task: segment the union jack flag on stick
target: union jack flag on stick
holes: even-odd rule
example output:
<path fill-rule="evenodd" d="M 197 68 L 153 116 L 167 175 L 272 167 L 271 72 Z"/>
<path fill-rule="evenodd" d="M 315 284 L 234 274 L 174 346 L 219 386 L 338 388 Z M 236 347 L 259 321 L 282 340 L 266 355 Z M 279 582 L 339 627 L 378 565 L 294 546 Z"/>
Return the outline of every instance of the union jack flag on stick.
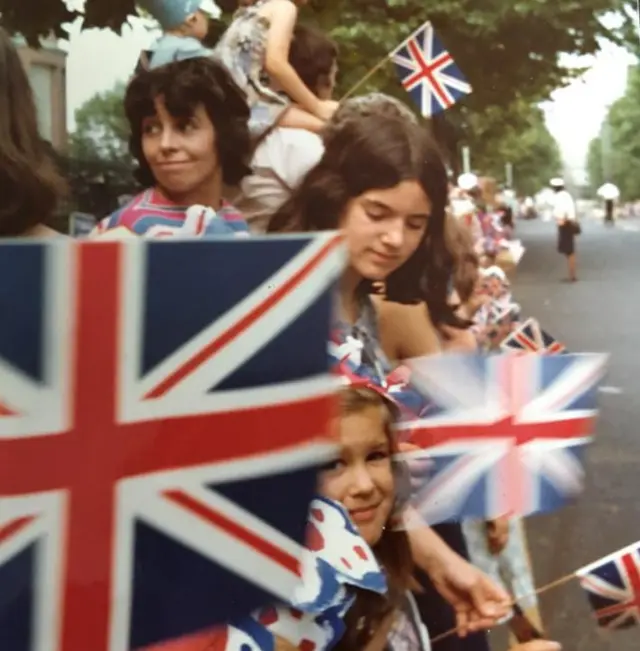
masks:
<path fill-rule="evenodd" d="M 18 243 L 0 245 L 0 582 L 0 646 L 8 651 L 127 651 L 192 634 L 276 600 L 288 598 L 296 586 L 309 505 L 316 488 L 316 468 L 334 449 L 322 436 L 333 410 L 334 379 L 329 375 L 327 356 L 332 288 L 342 269 L 342 246 L 334 233 L 311 237 L 236 240 L 83 242 Z"/>
<path fill-rule="evenodd" d="M 622 629 L 640 624 L 640 541 L 576 571 L 581 585 L 585 591 L 600 627 L 610 629 Z"/>
<path fill-rule="evenodd" d="M 422 116 L 429 117 L 449 108 L 464 96 L 472 92 L 472 89 L 455 63 L 451 55 L 444 47 L 434 30 L 430 22 L 426 22 L 412 34 L 397 48 L 390 55 L 402 84 L 419 108 Z"/>
<path fill-rule="evenodd" d="M 490 518 L 506 514 L 526 515 L 555 509 L 581 491 L 583 482 L 582 456 L 589 440 L 596 411 L 597 388 L 604 371 L 606 356 L 594 354 L 545 356 L 529 354 L 480 356 L 444 355 L 410 361 L 412 383 L 431 403 L 428 416 L 399 425 L 408 442 L 421 449 L 406 456 L 411 476 L 413 506 L 429 523 L 457 521 L 467 518 Z"/>
<path fill-rule="evenodd" d="M 534 318 L 529 318 L 523 323 L 508 337 L 501 344 L 501 348 L 506 352 L 535 352 L 554 355 L 566 353 L 566 347 L 542 329 L 538 321 Z"/>

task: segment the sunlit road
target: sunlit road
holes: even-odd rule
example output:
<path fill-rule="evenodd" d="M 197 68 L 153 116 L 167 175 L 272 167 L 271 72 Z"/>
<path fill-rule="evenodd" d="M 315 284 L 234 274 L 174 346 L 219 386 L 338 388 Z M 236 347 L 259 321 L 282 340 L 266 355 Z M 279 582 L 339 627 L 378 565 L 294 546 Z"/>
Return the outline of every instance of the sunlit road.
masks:
<path fill-rule="evenodd" d="M 553 515 L 529 518 L 527 525 L 537 586 L 545 585 L 581 566 L 640 539 L 640 403 L 638 375 L 640 371 L 640 224 L 629 223 L 607 228 L 600 222 L 583 220 L 583 233 L 577 240 L 579 260 L 579 282 L 571 285 L 561 281 L 566 274 L 564 258 L 555 252 L 555 225 L 538 221 L 518 223 L 518 233 L 527 248 L 516 278 L 514 292 L 526 315 L 536 316 L 548 331 L 575 352 L 604 351 L 611 354 L 609 371 L 600 400 L 601 413 L 595 442 L 590 448 L 586 491 L 578 503 Z M 580 587 L 574 581 L 541 597 L 542 614 L 550 636 L 562 642 L 566 651 L 638 651 L 640 647 L 640 628 L 605 634 L 597 630 Z"/>

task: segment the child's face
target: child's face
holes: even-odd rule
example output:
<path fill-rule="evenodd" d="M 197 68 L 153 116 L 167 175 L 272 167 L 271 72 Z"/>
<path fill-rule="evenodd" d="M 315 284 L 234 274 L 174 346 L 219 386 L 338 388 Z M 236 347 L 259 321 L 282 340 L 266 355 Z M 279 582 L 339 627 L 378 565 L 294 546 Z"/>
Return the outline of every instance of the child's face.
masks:
<path fill-rule="evenodd" d="M 343 504 L 364 540 L 372 547 L 379 541 L 392 510 L 395 499 L 395 484 L 392 465 L 390 444 L 384 426 L 384 407 L 376 405 L 365 407 L 362 411 L 345 416 L 340 419 L 340 455 L 333 467 L 323 473 L 321 481 L 321 493 L 327 497 Z"/>
<path fill-rule="evenodd" d="M 431 210 L 431 203 L 419 183 L 414 180 L 405 180 L 390 188 L 368 190 L 349 201 L 343 213 L 340 225 L 344 234 L 348 250 L 350 266 L 359 276 L 374 281 L 382 281 L 401 266 L 412 256 L 423 240 Z"/>
<path fill-rule="evenodd" d="M 199 40 L 203 40 L 207 36 L 209 29 L 209 17 L 203 10 L 199 10 L 188 18 L 187 23 L 190 33 L 189 35 Z"/>

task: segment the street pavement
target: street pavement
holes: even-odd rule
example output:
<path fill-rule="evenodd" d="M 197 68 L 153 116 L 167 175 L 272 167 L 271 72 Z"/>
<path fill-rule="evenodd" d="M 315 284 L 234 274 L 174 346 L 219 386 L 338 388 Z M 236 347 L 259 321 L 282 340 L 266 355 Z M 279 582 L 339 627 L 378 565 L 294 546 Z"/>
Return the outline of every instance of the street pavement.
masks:
<path fill-rule="evenodd" d="M 523 314 L 536 316 L 546 330 L 576 352 L 606 352 L 611 355 L 608 374 L 600 398 L 600 414 L 595 441 L 589 452 L 586 490 L 577 504 L 550 515 L 530 517 L 527 521 L 527 530 L 537 587 L 543 586 L 586 564 L 640 539 L 640 403 L 638 399 L 640 356 L 638 341 L 640 310 L 640 223 L 628 222 L 605 228 L 601 221 L 582 220 L 583 234 L 577 238 L 579 282 L 573 284 L 561 282 L 567 274 L 564 258 L 556 252 L 556 232 L 553 222 L 517 222 L 517 236 L 522 239 L 527 250 L 518 269 L 514 284 L 514 296 L 523 307 Z M 640 647 L 640 628 L 610 633 L 598 631 L 582 592 L 575 580 L 540 597 L 543 620 L 549 636 L 563 643 L 565 651 L 638 651 Z"/>

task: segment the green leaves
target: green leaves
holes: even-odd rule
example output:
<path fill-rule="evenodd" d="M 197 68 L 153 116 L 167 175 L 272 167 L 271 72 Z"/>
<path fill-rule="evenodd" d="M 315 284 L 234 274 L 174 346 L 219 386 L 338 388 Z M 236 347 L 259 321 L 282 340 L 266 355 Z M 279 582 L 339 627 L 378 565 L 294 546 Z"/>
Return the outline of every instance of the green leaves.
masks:
<path fill-rule="evenodd" d="M 640 198 L 640 186 L 638 182 L 640 178 L 640 66 L 636 65 L 629 68 L 629 75 L 625 94 L 611 106 L 601 128 L 600 135 L 590 143 L 587 161 L 587 166 L 591 188 L 594 192 L 605 182 L 611 182 L 619 187 L 623 199 L 631 200 Z"/>
<path fill-rule="evenodd" d="M 81 160 L 98 160 L 106 162 L 127 165 L 132 164 L 128 149 L 129 126 L 124 113 L 123 100 L 125 89 L 124 84 L 118 83 L 114 88 L 108 91 L 95 95 L 77 110 L 75 115 L 76 129 L 70 137 L 70 155 L 74 158 Z"/>

